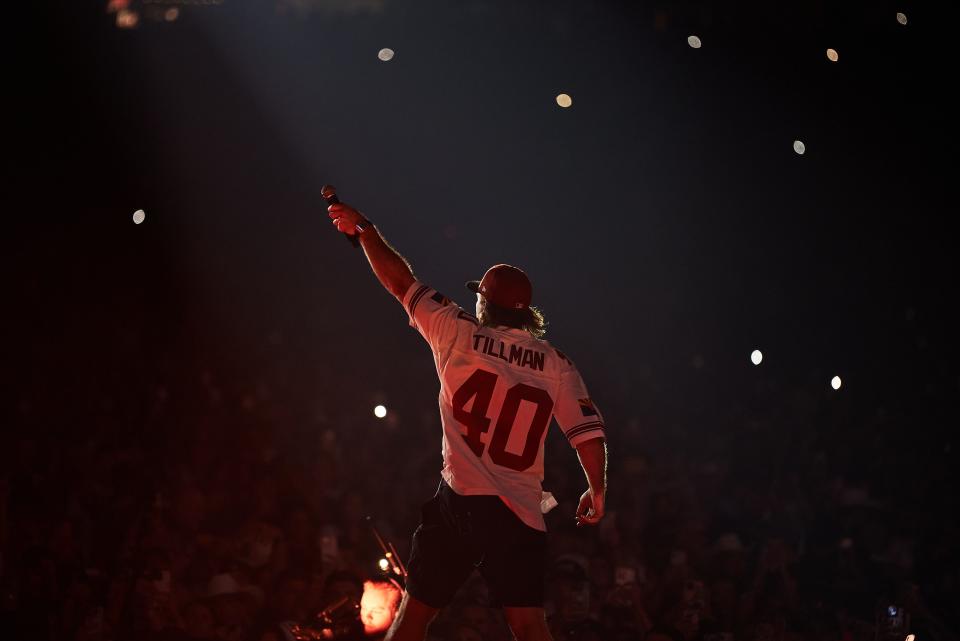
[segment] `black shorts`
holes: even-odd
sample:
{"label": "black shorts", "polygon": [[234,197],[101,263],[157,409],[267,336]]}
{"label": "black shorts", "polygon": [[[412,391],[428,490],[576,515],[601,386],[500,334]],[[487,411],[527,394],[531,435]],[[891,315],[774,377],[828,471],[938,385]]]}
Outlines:
{"label": "black shorts", "polygon": [[422,520],[414,534],[408,566],[407,591],[418,600],[433,608],[443,608],[451,602],[456,592],[476,567],[485,579],[495,606],[518,607],[542,607],[544,599],[544,580],[546,560],[546,533],[527,526],[496,495],[463,496],[456,493],[442,480],[436,495],[422,507]]}

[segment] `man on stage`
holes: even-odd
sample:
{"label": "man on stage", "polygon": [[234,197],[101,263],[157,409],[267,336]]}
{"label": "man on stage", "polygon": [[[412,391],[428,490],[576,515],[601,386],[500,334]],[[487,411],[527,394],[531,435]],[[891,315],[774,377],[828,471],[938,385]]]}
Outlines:
{"label": "man on stage", "polygon": [[441,484],[435,496],[423,506],[421,522],[413,535],[405,595],[385,641],[422,641],[430,621],[451,599],[476,566],[486,581],[495,602],[503,607],[508,624],[519,641],[551,640],[543,610],[546,551],[546,530],[542,513],[543,446],[547,427],[554,417],[578,455],[589,486],[580,499],[576,517],[578,525],[595,525],[604,515],[607,458],[604,423],[575,366],[565,355],[542,339],[545,323],[542,314],[531,305],[532,285],[523,270],[504,264],[492,266],[479,281],[469,281],[466,286],[477,295],[476,316],[470,315],[439,293],[416,280],[408,262],[385,241],[377,229],[356,210],[338,202],[328,208],[330,218],[339,232],[358,239],[380,283],[403,304],[412,325],[424,336],[432,351],[441,384],[439,402],[443,428]]}

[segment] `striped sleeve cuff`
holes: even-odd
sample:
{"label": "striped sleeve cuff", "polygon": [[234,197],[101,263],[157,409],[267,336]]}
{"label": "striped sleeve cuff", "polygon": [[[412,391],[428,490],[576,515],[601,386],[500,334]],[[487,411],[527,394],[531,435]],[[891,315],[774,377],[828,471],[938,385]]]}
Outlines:
{"label": "striped sleeve cuff", "polygon": [[417,307],[417,306],[421,300],[431,288],[416,281],[410,288],[404,300],[404,305],[412,321]]}
{"label": "striped sleeve cuff", "polygon": [[573,448],[580,443],[599,437],[605,437],[605,429],[602,421],[589,421],[575,426],[563,432]]}

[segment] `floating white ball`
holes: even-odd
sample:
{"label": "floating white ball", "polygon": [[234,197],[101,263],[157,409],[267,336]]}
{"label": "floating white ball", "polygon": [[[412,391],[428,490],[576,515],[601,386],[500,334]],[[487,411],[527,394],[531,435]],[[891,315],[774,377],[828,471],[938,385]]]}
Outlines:
{"label": "floating white ball", "polygon": [[392,49],[388,48],[382,48],[378,53],[378,58],[383,62],[390,61],[394,57],[395,53]]}
{"label": "floating white ball", "polygon": [[139,209],[134,212],[132,219],[135,224],[141,224],[145,219],[145,213],[143,209]]}

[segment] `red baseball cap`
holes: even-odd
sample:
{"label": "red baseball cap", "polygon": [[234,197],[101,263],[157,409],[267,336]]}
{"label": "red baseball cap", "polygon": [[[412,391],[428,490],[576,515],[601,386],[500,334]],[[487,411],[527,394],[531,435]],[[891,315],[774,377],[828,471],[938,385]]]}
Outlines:
{"label": "red baseball cap", "polygon": [[467,281],[466,286],[470,291],[481,294],[495,305],[508,309],[526,309],[530,306],[532,298],[532,285],[526,274],[519,268],[505,264],[497,264],[488,269],[480,281]]}

